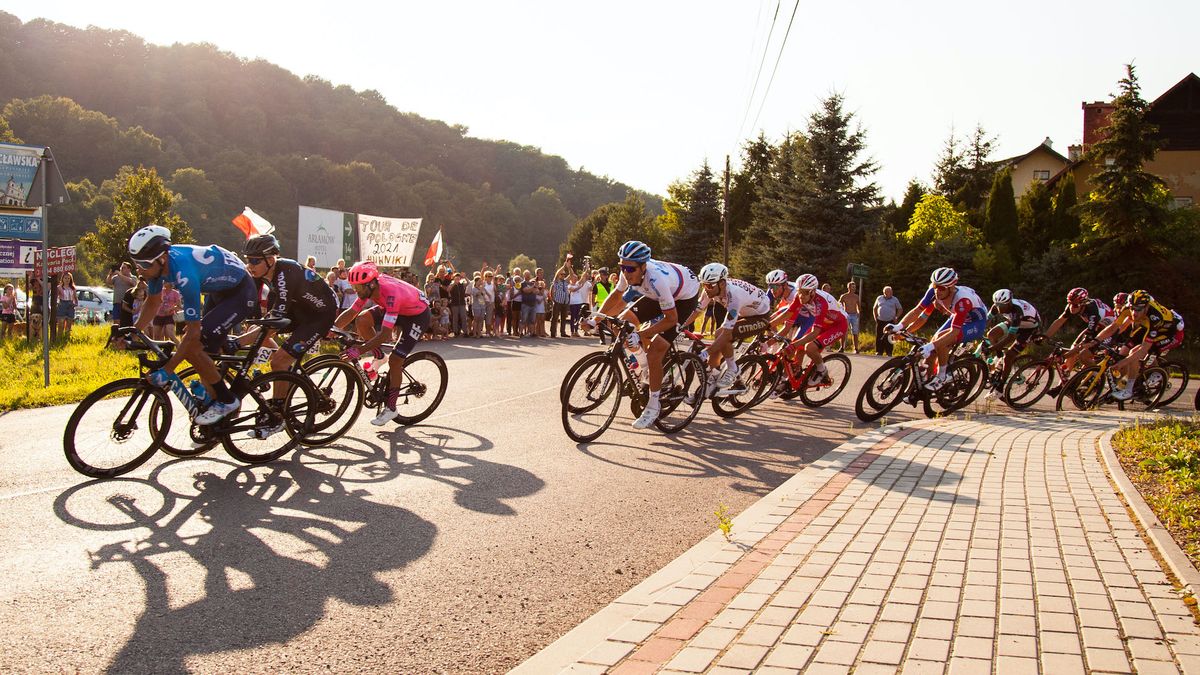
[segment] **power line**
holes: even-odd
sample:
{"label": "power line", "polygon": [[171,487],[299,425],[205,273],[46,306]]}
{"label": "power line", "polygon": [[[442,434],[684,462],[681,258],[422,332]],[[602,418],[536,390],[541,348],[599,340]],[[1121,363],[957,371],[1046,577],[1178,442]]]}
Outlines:
{"label": "power line", "polygon": [[769,51],[770,44],[777,18],[781,0],[777,0],[775,9],[770,28],[767,35],[767,39],[764,44],[762,57],[747,103],[737,134],[737,140],[741,139],[742,133],[759,83],[767,55]]}
{"label": "power line", "polygon": [[751,128],[757,128],[759,118],[764,107],[785,48],[790,31],[801,0],[796,0],[782,43],[780,47],[774,67],[766,88],[753,124]]}

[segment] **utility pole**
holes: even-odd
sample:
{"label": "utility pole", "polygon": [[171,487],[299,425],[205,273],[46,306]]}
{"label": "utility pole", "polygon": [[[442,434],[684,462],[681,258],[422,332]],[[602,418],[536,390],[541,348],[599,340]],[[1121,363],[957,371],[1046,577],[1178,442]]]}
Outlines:
{"label": "utility pole", "polygon": [[725,164],[722,214],[723,234],[723,264],[728,268],[730,252],[729,231],[728,213],[729,207],[730,160],[729,156],[727,153]]}

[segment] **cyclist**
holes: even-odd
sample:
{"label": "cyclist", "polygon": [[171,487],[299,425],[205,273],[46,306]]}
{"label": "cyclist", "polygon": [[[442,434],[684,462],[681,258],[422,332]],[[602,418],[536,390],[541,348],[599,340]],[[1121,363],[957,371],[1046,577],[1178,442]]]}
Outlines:
{"label": "cyclist", "polygon": [[[291,319],[290,336],[271,356],[270,365],[273,371],[287,370],[305,353],[327,334],[337,316],[338,302],[334,292],[319,274],[291,259],[279,257],[280,247],[277,238],[270,234],[252,237],[243,245],[243,254],[248,271],[260,287],[259,297],[264,289],[267,294],[267,309],[270,314]],[[238,339],[243,344],[251,344],[260,330],[256,328]],[[277,400],[284,395],[286,383],[281,381],[275,384],[275,396]],[[275,331],[269,329],[267,338],[271,337]]]}
{"label": "cyclist", "polygon": [[[643,413],[633,424],[634,428],[643,429],[652,425],[661,412],[660,392],[663,375],[662,359],[677,334],[681,317],[691,316],[697,307],[700,291],[700,283],[693,271],[681,265],[652,259],[651,247],[641,241],[629,240],[618,249],[619,264],[621,273],[615,288],[600,308],[601,315],[616,316],[637,324],[653,320],[650,325],[629,335],[629,345],[632,350],[642,345],[646,350],[649,373],[649,399]],[[622,310],[623,296],[628,289],[634,289],[642,295]]]}
{"label": "cyclist", "polygon": [[[358,262],[348,271],[347,279],[358,296],[353,305],[338,316],[334,323],[338,328],[344,328],[353,320],[360,337],[365,341],[363,345],[346,349],[342,356],[353,361],[365,352],[372,351],[382,357],[382,347],[394,329],[399,334],[389,359],[389,386],[386,396],[386,405],[372,421],[372,425],[381,426],[397,417],[396,405],[403,380],[403,368],[406,358],[415,346],[423,333],[430,329],[431,313],[429,303],[423,291],[408,283],[380,272],[372,261]],[[369,299],[376,305],[364,311],[364,306]]]}
{"label": "cyclist", "polygon": [[[794,317],[792,325],[796,327],[796,334],[801,336],[797,342],[796,356],[797,368],[802,369],[804,354],[813,360],[814,366],[808,384],[816,385],[830,382],[821,354],[822,349],[844,338],[848,330],[848,318],[841,304],[829,293],[820,289],[817,276],[805,273],[796,280],[797,293],[788,304],[780,307],[769,319],[771,326],[785,321],[787,317]],[[781,391],[789,385],[783,377],[778,386]]]}
{"label": "cyclist", "polygon": [[927,389],[936,390],[945,385],[949,378],[947,364],[951,346],[978,340],[984,336],[987,322],[987,309],[980,297],[973,289],[958,284],[959,278],[955,270],[947,266],[935,269],[930,278],[931,283],[922,300],[899,321],[886,327],[887,332],[918,330],[936,309],[950,316],[935,334],[933,340],[921,346],[921,353],[935,374],[925,384]]}
{"label": "cyclist", "polygon": [[795,282],[789,282],[787,273],[781,269],[775,269],[768,273],[765,278],[770,295],[774,306],[779,307],[790,303],[795,296],[797,289]]}
{"label": "cyclist", "polygon": [[1129,294],[1126,305],[1118,318],[1096,336],[1095,341],[1100,342],[1113,335],[1126,323],[1132,325],[1131,345],[1135,345],[1124,358],[1113,367],[1113,372],[1125,376],[1125,386],[1113,392],[1114,399],[1127,400],[1132,397],[1135,381],[1143,358],[1150,353],[1163,356],[1181,345],[1184,337],[1184,320],[1179,314],[1159,303],[1146,290],[1136,290]]}
{"label": "cyclist", "polygon": [[[1094,363],[1094,356],[1091,350],[1083,348],[1084,344],[1091,341],[1106,327],[1113,323],[1116,313],[1099,298],[1090,298],[1088,291],[1080,286],[1070,290],[1067,295],[1067,304],[1060,316],[1052,322],[1045,332],[1045,337],[1050,338],[1059,331],[1069,318],[1076,317],[1086,325],[1075,339],[1071,350],[1064,357],[1064,366],[1068,371],[1073,368],[1078,358],[1086,367]],[[1058,393],[1052,388],[1051,394]]]}
{"label": "cyclist", "polygon": [[1041,319],[1035,307],[1027,301],[1014,298],[1010,289],[998,289],[992,296],[993,304],[988,313],[988,319],[996,318],[999,322],[987,332],[989,346],[984,348],[985,353],[1001,353],[1001,371],[1005,362],[1016,356],[1024,350],[1028,343],[1037,333],[1041,324]]}
{"label": "cyclist", "polygon": [[[151,372],[146,378],[157,386],[165,386],[180,363],[185,359],[192,364],[214,400],[213,404],[193,421],[201,426],[214,424],[240,408],[240,402],[223,382],[209,353],[220,353],[230,328],[255,314],[257,299],[255,285],[242,262],[235,254],[219,246],[172,245],[170,231],[158,225],[150,225],[136,231],[129,240],[128,249],[139,270],[139,276],[147,281],[147,296],[136,325],[139,330],[145,330],[156,315],[165,281],[170,281],[182,295],[185,329],[179,346],[162,369]],[[201,305],[201,293],[206,294],[205,302]]]}
{"label": "cyclist", "polygon": [[[708,351],[709,380],[705,392],[706,397],[735,385],[739,371],[734,355],[734,342],[762,333],[770,327],[767,320],[772,300],[767,292],[745,281],[728,277],[729,271],[724,264],[713,262],[704,266],[698,276],[704,292],[700,296],[697,307],[683,324],[690,324],[712,303],[722,304],[726,309],[726,315]],[[725,371],[717,377],[722,361],[729,361]],[[721,395],[728,395],[735,392],[728,392]]]}

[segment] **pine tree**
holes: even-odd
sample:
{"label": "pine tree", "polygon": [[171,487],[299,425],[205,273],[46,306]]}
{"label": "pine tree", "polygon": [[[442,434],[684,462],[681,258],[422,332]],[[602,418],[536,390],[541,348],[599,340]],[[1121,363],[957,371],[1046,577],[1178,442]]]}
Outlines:
{"label": "pine tree", "polygon": [[1051,220],[1052,225],[1050,235],[1050,241],[1072,241],[1080,235],[1080,220],[1078,215],[1076,185],[1073,174],[1069,173],[1059,181],[1057,190],[1053,199],[1053,212]]}
{"label": "pine tree", "polygon": [[995,174],[986,205],[986,216],[983,229],[985,240],[994,247],[1005,246],[1009,254],[1016,254],[1019,246],[1018,217],[1012,184],[1012,168],[1008,167]]}
{"label": "pine tree", "polygon": [[763,187],[769,175],[772,157],[772,146],[761,133],[756,139],[747,143],[742,149],[741,168],[731,176],[728,211],[728,223],[731,241],[731,249],[737,246],[751,226],[753,218],[753,208],[760,198]]}
{"label": "pine tree", "polygon": [[908,185],[902,201],[886,218],[886,222],[896,234],[907,230],[911,219],[917,205],[927,192],[923,185],[918,180],[911,180]]}
{"label": "pine tree", "polygon": [[707,161],[693,174],[684,193],[678,216],[678,228],[672,232],[664,257],[695,270],[712,261],[716,252],[721,248],[723,232],[720,210],[721,204],[721,190]]}
{"label": "pine tree", "polygon": [[1014,252],[1023,257],[1035,257],[1043,255],[1054,238],[1055,220],[1053,197],[1045,182],[1034,181],[1019,200],[1017,207],[1018,230],[1022,247]]}

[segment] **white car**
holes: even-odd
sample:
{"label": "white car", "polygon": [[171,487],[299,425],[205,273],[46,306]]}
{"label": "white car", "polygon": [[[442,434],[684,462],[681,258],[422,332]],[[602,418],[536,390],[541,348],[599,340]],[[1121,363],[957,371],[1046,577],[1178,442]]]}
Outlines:
{"label": "white car", "polygon": [[113,310],[113,291],[105,287],[80,286],[76,288],[77,295],[76,314],[85,317],[93,315],[106,321],[111,321]]}

